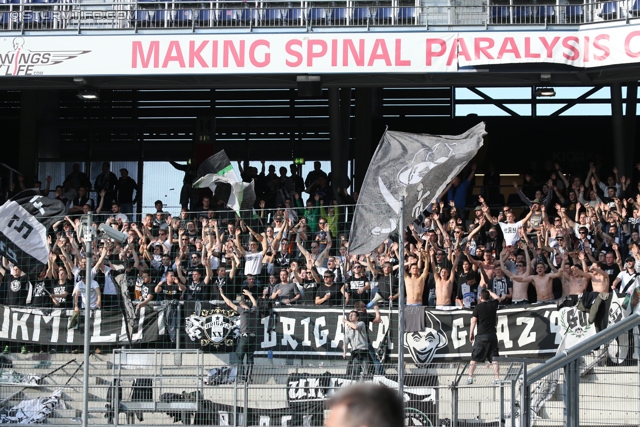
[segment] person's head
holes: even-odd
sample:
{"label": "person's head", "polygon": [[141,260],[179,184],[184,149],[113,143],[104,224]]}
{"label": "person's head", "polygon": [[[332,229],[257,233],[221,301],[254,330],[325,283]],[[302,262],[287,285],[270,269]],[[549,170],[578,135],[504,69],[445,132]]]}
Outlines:
{"label": "person's head", "polygon": [[225,277],[226,273],[226,268],[222,266],[219,266],[217,270],[218,277]]}
{"label": "person's head", "polygon": [[466,273],[470,271],[471,269],[471,264],[468,259],[464,259],[462,262],[462,267],[464,272]]}
{"label": "person's head", "polygon": [[163,205],[164,205],[162,201],[160,200],[156,200],[154,204],[157,211],[162,211],[163,209]]}
{"label": "person's head", "polygon": [[541,263],[538,263],[536,266],[536,273],[539,275],[544,275],[546,271],[546,267],[545,264]]}
{"label": "person's head", "polygon": [[327,222],[326,218],[320,218],[318,223],[321,230],[322,229],[325,227],[325,226]]}
{"label": "person's head", "polygon": [[314,170],[319,171],[321,168],[321,162],[319,161],[315,161],[314,164]]}
{"label": "person's head", "polygon": [[333,282],[335,278],[335,276],[333,272],[326,270],[323,275],[324,284],[329,285],[333,284]]}
{"label": "person's head", "polygon": [[354,310],[352,310],[349,314],[349,321],[353,322],[357,322],[358,321],[360,316],[359,315],[358,311]]}
{"label": "person's head", "polygon": [[496,277],[500,279],[503,277],[503,272],[501,266],[499,262],[494,261],[493,266],[493,270],[495,277]]}
{"label": "person's head", "polygon": [[484,289],[480,292],[480,295],[481,301],[485,302],[490,300],[490,294],[488,290]]}
{"label": "person's head", "polygon": [[287,269],[281,269],[279,273],[280,282],[283,283],[289,283],[289,273]]}
{"label": "person's head", "polygon": [[411,276],[419,276],[419,268],[417,264],[418,263],[413,263],[409,265],[409,272]]}
{"label": "person's head", "polygon": [[514,223],[515,221],[515,216],[513,212],[512,211],[508,211],[505,216],[508,223]]}
{"label": "person's head", "polygon": [[127,169],[125,168],[121,168],[119,172],[120,172],[122,178],[124,178],[128,177],[129,174]]}
{"label": "person's head", "polygon": [[249,244],[249,248],[252,253],[254,253],[258,251],[258,242],[256,241],[251,241]]}
{"label": "person's head", "polygon": [[588,229],[585,227],[579,227],[579,235],[580,239],[586,239],[588,235]]}
{"label": "person's head", "polygon": [[112,213],[119,213],[120,211],[120,204],[117,202],[113,202],[111,207]]}
{"label": "person's head", "polygon": [[246,277],[246,281],[249,286],[254,286],[255,284],[255,276],[251,274],[247,274]]}
{"label": "person's head", "polygon": [[284,177],[285,176],[287,175],[287,171],[286,167],[280,167],[279,170],[280,176]]}
{"label": "person's head", "polygon": [[194,282],[199,282],[202,277],[202,274],[200,270],[198,269],[194,269],[191,273],[193,281]]}
{"label": "person's head", "polygon": [[404,425],[404,415],[403,402],[396,391],[383,385],[368,383],[358,383],[349,386],[334,395],[329,401],[330,412],[325,422],[325,427],[396,427]]}
{"label": "person's head", "polygon": [[166,274],[166,283],[169,284],[173,284],[175,281],[175,275],[173,271],[171,270],[169,270]]}
{"label": "person's head", "polygon": [[193,265],[199,265],[201,262],[201,254],[195,252],[191,254],[190,258]]}
{"label": "person's head", "polygon": [[211,200],[209,196],[204,196],[202,199],[202,205],[205,210],[208,209],[211,203]]}
{"label": "person's head", "polygon": [[386,275],[390,275],[392,273],[393,269],[393,267],[391,263],[389,262],[385,262],[382,266],[383,273]]}
{"label": "person's head", "polygon": [[632,256],[630,256],[625,259],[625,267],[630,270],[634,269],[635,267],[635,258]]}
{"label": "person's head", "polygon": [[83,214],[88,214],[91,210],[91,206],[87,203],[85,203],[82,207],[83,211]]}
{"label": "person's head", "polygon": [[105,162],[102,163],[102,171],[104,172],[108,172],[110,169],[110,163],[105,161]]}
{"label": "person's head", "polygon": [[615,255],[613,252],[609,251],[605,254],[605,262],[610,266],[614,264],[615,259]]}
{"label": "person's head", "polygon": [[[171,264],[171,257],[167,254],[166,254],[162,256],[161,261],[164,266],[170,266]],[[159,248],[159,245],[158,246]]]}
{"label": "person's head", "polygon": [[448,268],[445,267],[440,270],[440,275],[442,279],[446,281],[447,280],[449,279],[450,271]]}

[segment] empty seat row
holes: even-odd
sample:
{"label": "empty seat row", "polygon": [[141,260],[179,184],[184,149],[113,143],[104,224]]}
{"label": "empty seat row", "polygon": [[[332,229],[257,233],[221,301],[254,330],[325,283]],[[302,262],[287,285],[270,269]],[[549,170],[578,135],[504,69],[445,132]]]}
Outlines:
{"label": "empty seat row", "polygon": [[175,26],[188,26],[192,24],[203,26],[225,23],[239,23],[245,25],[252,23],[268,26],[276,26],[290,24],[334,25],[343,24],[348,21],[357,24],[392,22],[393,19],[406,23],[415,16],[415,7],[402,7],[397,9],[397,14],[392,7],[372,8],[354,8],[351,14],[347,8],[316,7],[307,9],[296,8],[242,9],[206,9],[192,8],[178,9],[165,11],[155,10],[138,10],[136,17],[139,24],[150,23],[162,23],[166,18]]}

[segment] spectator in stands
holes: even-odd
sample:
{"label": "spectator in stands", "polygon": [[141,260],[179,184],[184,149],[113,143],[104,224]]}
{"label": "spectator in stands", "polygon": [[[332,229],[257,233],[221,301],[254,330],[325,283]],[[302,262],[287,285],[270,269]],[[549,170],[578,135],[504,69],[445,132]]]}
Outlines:
{"label": "spectator in stands", "polygon": [[369,383],[358,383],[345,388],[333,395],[329,402],[330,411],[325,423],[325,427],[397,427],[405,424],[403,403],[396,390],[380,385]]}
{"label": "spectator in stands", "polygon": [[[86,269],[83,269],[78,272],[78,280],[75,285],[73,293],[74,301],[74,310],[79,313],[81,308],[84,309],[87,303],[86,298],[86,290],[87,286],[86,273]],[[102,308],[102,298],[99,283],[92,279],[90,281],[90,291],[89,308],[93,310]],[[79,304],[79,298],[82,302],[82,305]]]}
{"label": "spectator in stands", "polygon": [[342,305],[344,294],[342,290],[342,286],[334,281],[335,278],[333,273],[329,271],[325,271],[323,274],[323,279],[324,283],[320,286],[318,286],[315,297],[315,305],[325,305],[329,306]]}
{"label": "spectator in stands", "polygon": [[[101,195],[98,201],[99,205],[102,197],[106,197],[105,206],[110,206],[112,202],[116,200],[116,187],[118,180],[115,174],[110,171],[110,162],[103,162],[102,167],[102,172],[96,178],[94,185],[94,189],[97,193]],[[103,189],[105,192],[101,193]]]}
{"label": "spectator in stands", "polygon": [[472,162],[471,171],[467,179],[463,181],[459,175],[453,178],[453,179],[445,188],[443,192],[439,195],[438,200],[442,200],[446,195],[446,202],[453,201],[457,210],[462,217],[465,217],[466,207],[467,191],[475,176],[476,168],[476,164]]}
{"label": "spectator in stands", "polygon": [[345,326],[345,338],[343,346],[343,358],[346,358],[346,354],[349,347],[351,347],[351,378],[361,375],[368,375],[368,364],[372,362],[369,355],[368,346],[368,336],[365,324],[360,318],[360,313],[356,310],[352,310],[349,314],[348,320],[343,317],[342,320]]}
{"label": "spectator in stands", "polygon": [[88,187],[80,186],[77,190],[77,196],[74,197],[71,202],[68,213],[70,214],[82,214],[84,205],[89,205],[89,210],[94,210],[95,207],[94,202],[89,196],[87,190]]}
{"label": "spectator in stands", "polygon": [[260,275],[262,270],[263,260],[268,249],[266,238],[262,243],[262,251],[258,251],[258,242],[252,240],[249,244],[249,251],[246,251],[242,245],[240,238],[241,233],[241,229],[237,228],[235,234],[236,240],[235,244],[239,256],[245,258],[244,275],[251,274],[255,276]]}
{"label": "spectator in stands", "polygon": [[[116,200],[120,206],[122,213],[130,216],[133,212],[133,206],[136,202],[138,190],[138,185],[129,175],[127,168],[120,168],[120,177],[116,184],[116,189],[117,193]],[[134,191],[136,194],[134,197]]]}
{"label": "spectator in stands", "polygon": [[296,284],[290,281],[289,273],[287,269],[281,269],[279,273],[280,281],[274,288],[270,297],[273,300],[277,300],[282,303],[286,305],[290,305],[294,303],[300,299],[301,295]]}
{"label": "spectator in stands", "polygon": [[[204,262],[204,268],[206,272],[206,276],[202,279],[202,269],[197,266],[191,266],[191,277],[187,279],[182,272],[180,257],[175,259],[177,274],[180,283],[186,287],[184,300],[209,301],[210,297],[210,287],[212,276],[211,266],[209,262]],[[192,255],[196,256],[197,254]]]}
{"label": "spectator in stands", "polygon": [[77,191],[80,187],[84,187],[86,189],[91,189],[91,183],[89,177],[85,173],[81,171],[81,165],[78,163],[74,163],[72,166],[72,171],[66,178],[63,184],[63,187],[71,188]]}
{"label": "spectator in stands", "polygon": [[[189,209],[194,210],[197,204],[197,194],[192,190],[192,185],[196,177],[197,168],[192,163],[190,160],[184,165],[178,163],[174,161],[169,160],[169,163],[176,169],[184,172],[183,185],[180,194],[180,204],[182,208],[188,211]],[[158,209],[157,201],[156,203],[156,209]],[[162,205],[159,210],[162,211]]]}
{"label": "spectator in stands", "polygon": [[310,172],[308,174],[305,180],[306,189],[309,194],[313,194],[309,190],[310,187],[318,182],[319,178],[324,177],[322,178],[328,179],[327,175],[321,168],[321,161],[314,161],[314,169]]}
{"label": "spectator in stands", "polygon": [[159,301],[164,301],[183,300],[186,287],[181,283],[172,270],[169,270],[166,274],[159,282],[155,289],[155,292]]}
{"label": "spectator in stands", "polygon": [[[245,289],[243,291],[243,299],[237,305],[227,298],[225,294],[221,290],[220,295],[228,306],[239,314],[240,318],[240,335],[236,346],[237,370],[237,381],[250,381],[254,362],[254,353],[257,348],[257,333],[260,329],[260,312],[258,304],[252,293]],[[246,375],[244,370],[245,356],[247,368]]]}

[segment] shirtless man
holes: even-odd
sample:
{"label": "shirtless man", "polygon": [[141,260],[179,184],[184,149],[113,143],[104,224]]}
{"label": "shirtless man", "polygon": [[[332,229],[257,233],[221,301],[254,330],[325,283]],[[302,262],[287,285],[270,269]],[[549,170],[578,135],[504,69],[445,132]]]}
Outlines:
{"label": "shirtless man", "polygon": [[[503,273],[513,282],[512,295],[512,305],[520,305],[529,304],[528,297],[528,293],[529,281],[519,280],[514,278],[518,276],[505,267],[505,259],[507,255],[507,251],[505,248],[500,255],[500,266]],[[526,263],[520,260],[516,261],[517,274],[521,276],[528,274],[528,266],[530,262],[529,254],[527,249],[525,249],[525,255]]]}
{"label": "shirtless man", "polygon": [[[581,267],[582,266],[574,265],[570,267],[570,274],[566,274],[566,270],[563,274],[563,296],[570,295],[579,295],[585,291],[587,287],[588,282]],[[567,291],[565,289],[564,282],[566,281],[568,283],[568,287]],[[582,252],[580,255],[584,255]],[[564,292],[568,292],[567,294]]]}
{"label": "shirtless man", "polygon": [[421,268],[425,257],[423,251],[419,251],[418,264],[414,263],[409,266],[409,274],[405,274],[405,285],[407,298],[406,305],[409,306],[422,306],[422,296],[424,289],[426,279],[428,275],[429,266],[429,262],[428,258],[421,274],[419,269]]}
{"label": "shirtless man", "polygon": [[587,279],[591,280],[593,292],[602,293],[609,293],[609,276],[604,270],[600,269],[597,263],[594,263],[587,269],[584,253],[580,253],[578,255],[582,262],[583,267],[583,271],[578,270],[576,273],[579,274]]}
{"label": "shirtless man", "polygon": [[441,268],[439,273],[435,267],[435,250],[431,247],[430,252],[432,260],[432,264],[435,283],[436,301],[436,308],[452,306],[451,298],[453,289],[453,284],[455,280],[457,267],[458,265],[461,252],[459,248],[456,251],[456,257],[451,271],[445,267]]}
{"label": "shirtless man", "polygon": [[513,275],[512,279],[515,283],[516,281],[523,282],[533,282],[537,293],[537,302],[552,302],[556,300],[553,293],[553,288],[552,279],[555,278],[561,277],[563,273],[559,271],[552,273],[545,273],[546,269],[545,264],[539,263],[535,267],[536,275],[520,276]]}

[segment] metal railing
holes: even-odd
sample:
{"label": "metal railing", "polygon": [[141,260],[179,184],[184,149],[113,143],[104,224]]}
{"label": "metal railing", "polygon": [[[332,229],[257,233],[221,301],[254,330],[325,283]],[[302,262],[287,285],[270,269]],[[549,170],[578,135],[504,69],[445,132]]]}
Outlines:
{"label": "metal railing", "polygon": [[37,2],[0,3],[0,27],[6,31],[62,30],[97,30],[180,29],[260,28],[289,27],[309,30],[315,27],[361,27],[366,28],[389,27],[472,26],[551,25],[576,25],[595,22],[629,20],[640,15],[640,0],[604,1],[579,4],[505,5],[496,4],[486,5],[419,5],[394,2],[333,2],[329,3],[307,2],[272,2],[267,5],[263,2],[167,1],[100,3],[95,2],[69,3],[42,0]]}
{"label": "metal railing", "polygon": [[[627,318],[611,326],[592,337],[563,352],[525,373],[521,393],[521,426],[537,425],[538,414],[534,413],[538,408],[534,400],[539,401],[540,393],[553,393],[554,384],[558,384],[560,389],[561,405],[547,411],[546,423],[577,427],[581,425],[640,425],[640,408],[638,408],[640,383],[640,364],[637,359],[638,351],[638,335],[636,330],[632,342],[627,335],[640,325],[640,315],[634,313]],[[535,386],[535,400],[531,389]],[[636,343],[629,347],[629,342]],[[611,364],[611,359],[618,362]],[[586,403],[583,407],[582,400]]]}
{"label": "metal railing", "polygon": [[[91,377],[88,398],[88,424],[131,425],[141,422],[157,425],[172,425],[180,420],[183,424],[248,426],[259,425],[322,425],[327,414],[325,404],[334,392],[354,382],[372,382],[398,389],[397,363],[363,367],[345,361],[302,363],[296,360],[258,358],[247,376],[240,376],[235,360],[223,364],[215,355],[198,352],[158,352],[134,350],[125,350],[107,354],[95,354],[90,359]],[[477,368],[474,385],[466,384],[468,364],[455,362],[419,368],[411,364],[407,365],[403,390],[406,418],[413,420],[413,425],[435,426],[448,425],[455,427],[482,420],[493,423],[510,415],[502,397],[515,395],[517,376],[512,372],[522,372],[522,364],[506,365],[499,384],[493,384],[493,369]],[[35,369],[31,360],[14,361],[13,370],[30,371],[42,378],[37,384],[3,384],[0,397],[4,406],[11,408],[28,398],[45,397],[58,390],[64,403],[57,404],[42,420],[52,424],[72,424],[82,418],[82,385],[77,371],[82,365],[70,355],[60,354],[52,357],[53,363],[40,362]]]}

